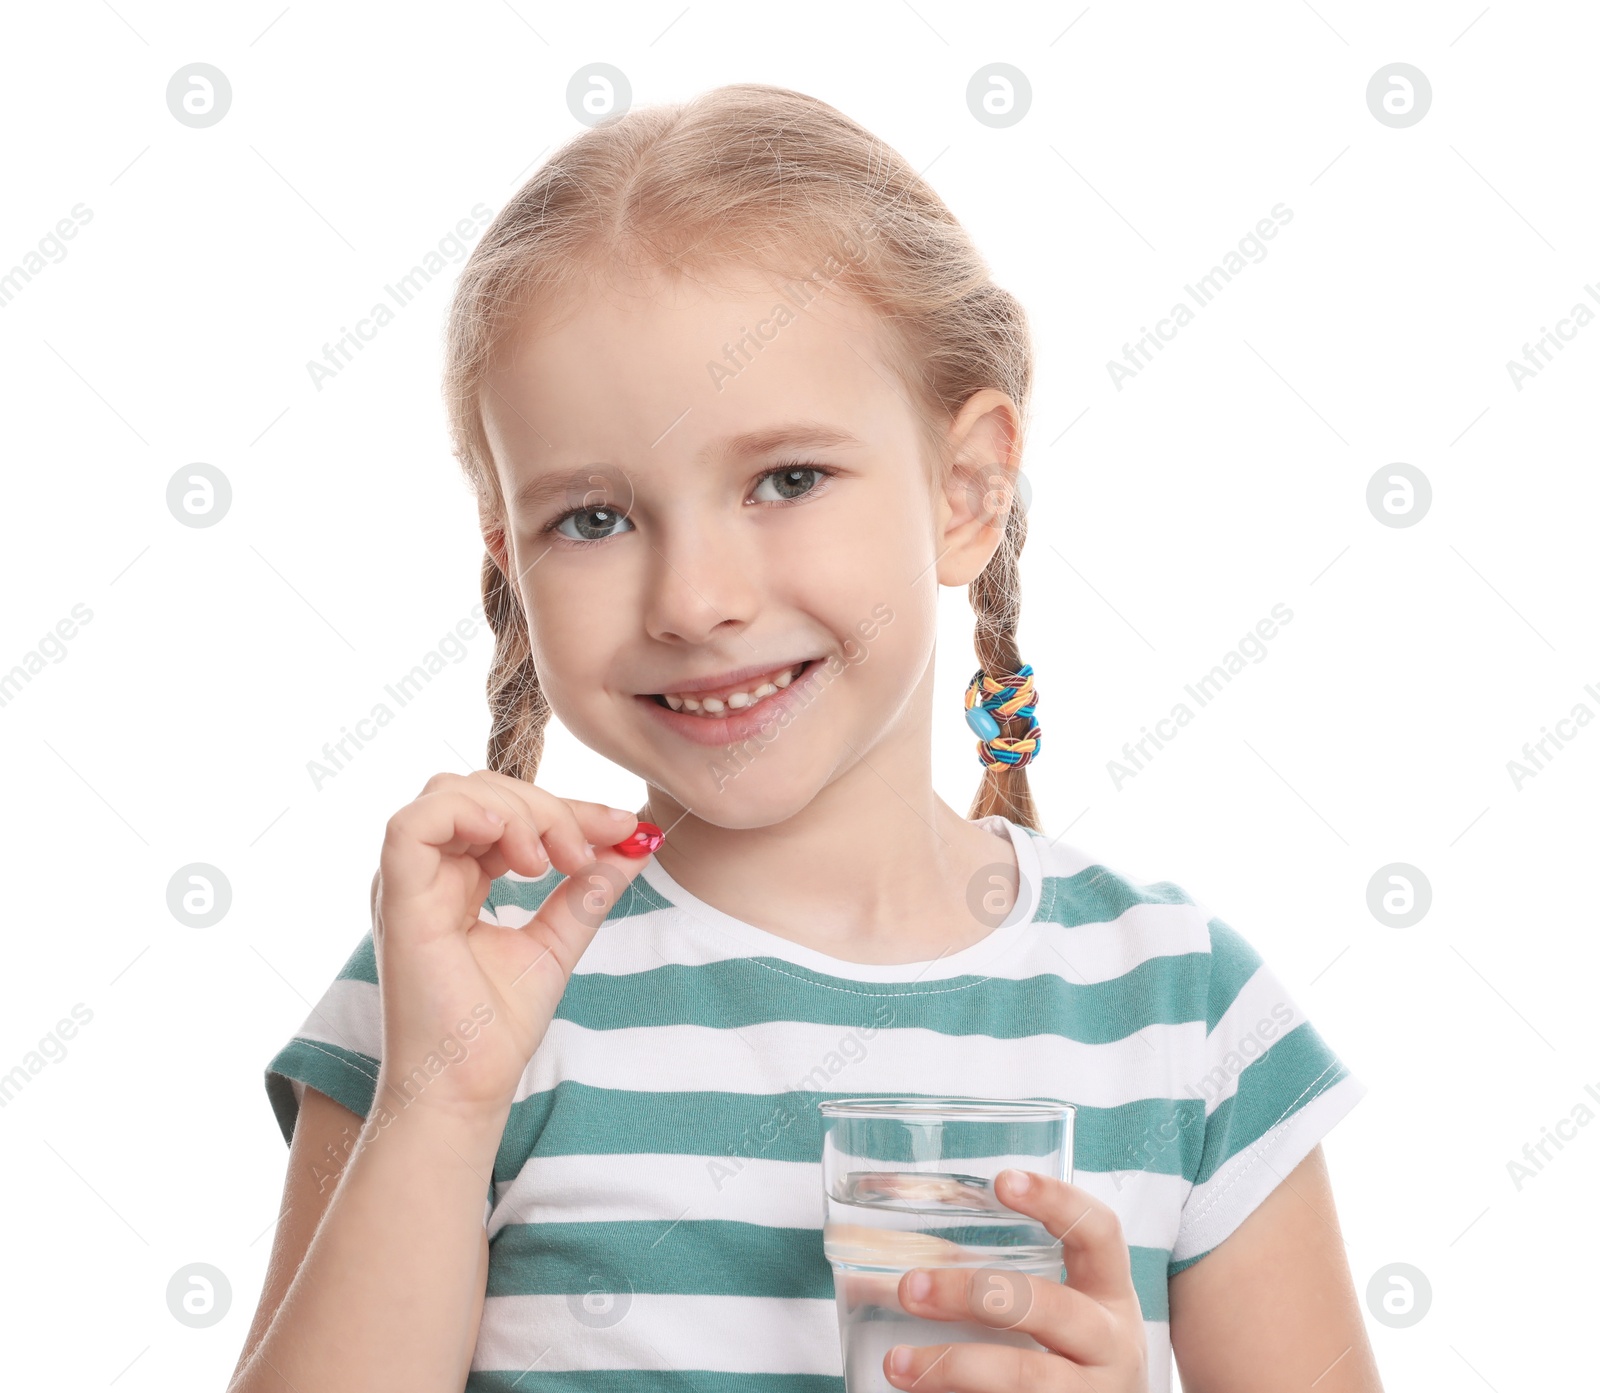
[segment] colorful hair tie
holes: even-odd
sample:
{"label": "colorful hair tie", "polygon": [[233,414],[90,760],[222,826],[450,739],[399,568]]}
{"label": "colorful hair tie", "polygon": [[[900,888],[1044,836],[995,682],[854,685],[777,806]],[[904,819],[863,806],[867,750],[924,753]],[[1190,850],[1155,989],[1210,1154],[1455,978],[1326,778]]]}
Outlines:
{"label": "colorful hair tie", "polygon": [[[1033,718],[1038,699],[1031,665],[1024,664],[1016,672],[993,676],[979,669],[971,680],[965,694],[966,718],[969,727],[979,736],[978,751],[980,763],[986,767],[998,763],[1014,767],[1025,766],[1041,752],[1042,730]],[[1018,717],[1028,722],[1026,734],[1018,739],[1001,734],[1001,722]]]}

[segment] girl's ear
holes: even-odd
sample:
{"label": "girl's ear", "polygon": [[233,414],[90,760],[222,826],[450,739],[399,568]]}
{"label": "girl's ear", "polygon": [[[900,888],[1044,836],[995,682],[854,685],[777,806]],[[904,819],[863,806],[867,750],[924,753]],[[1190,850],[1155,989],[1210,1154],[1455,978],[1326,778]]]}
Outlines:
{"label": "girl's ear", "polygon": [[1007,393],[987,388],[972,394],[951,422],[946,442],[948,457],[954,459],[943,488],[943,532],[939,540],[938,581],[945,586],[967,586],[984,570],[1004,534],[1007,517],[1014,500],[1021,463],[1021,431],[1017,407]]}
{"label": "girl's ear", "polygon": [[509,577],[511,563],[507,550],[505,526],[500,520],[484,516],[480,521],[480,529],[484,538],[486,550],[503,576]]}

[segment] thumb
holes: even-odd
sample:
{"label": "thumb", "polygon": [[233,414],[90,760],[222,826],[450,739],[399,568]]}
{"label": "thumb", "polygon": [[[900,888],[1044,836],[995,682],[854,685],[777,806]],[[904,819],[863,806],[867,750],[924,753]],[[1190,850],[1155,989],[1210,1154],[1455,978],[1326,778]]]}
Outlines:
{"label": "thumb", "polygon": [[[1067,1284],[1104,1303],[1132,1296],[1131,1257],[1116,1210],[1079,1186],[1038,1173],[1010,1171],[1000,1177],[997,1192],[1005,1205],[1038,1219],[1051,1234],[1062,1242]],[[1014,1178],[1025,1173],[1029,1183],[1020,1192]]]}
{"label": "thumb", "polygon": [[594,859],[563,878],[545,899],[533,919],[556,936],[551,948],[569,975],[583,950],[645,865],[655,847],[660,845],[664,835],[653,824],[640,822],[635,833],[619,846],[596,845]]}

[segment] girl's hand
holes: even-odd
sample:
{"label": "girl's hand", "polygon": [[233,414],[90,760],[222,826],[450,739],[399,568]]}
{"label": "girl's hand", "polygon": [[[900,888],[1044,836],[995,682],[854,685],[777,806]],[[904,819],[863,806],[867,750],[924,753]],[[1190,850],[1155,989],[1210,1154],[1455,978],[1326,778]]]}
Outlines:
{"label": "girl's hand", "polygon": [[[437,1107],[479,1118],[502,1115],[531,1056],[542,1041],[572,972],[606,914],[645,862],[609,849],[638,827],[637,816],[596,803],[559,798],[523,780],[482,769],[468,776],[441,772],[429,780],[422,793],[388,820],[372,916],[383,1016],[383,1051],[375,1108]],[[478,919],[492,880],[511,870],[529,877],[543,876],[553,866],[567,876],[520,929],[500,926]]]}
{"label": "girl's hand", "polygon": [[[1116,1211],[1076,1186],[1032,1172],[1007,1171],[997,1185],[997,1194],[1007,1206],[1036,1219],[1062,1240],[1067,1279],[1064,1284],[996,1268],[916,1268],[901,1276],[897,1295],[907,1313],[931,1319],[966,1320],[995,1328],[1022,1331],[1046,1347],[1044,1352],[980,1343],[894,1347],[885,1358],[884,1372],[893,1386],[922,1393],[1015,1393],[1019,1388],[1039,1393],[1148,1393],[1147,1350],[1142,1314],[1132,1281],[1129,1254]],[[928,1294],[912,1300],[911,1283],[921,1275],[932,1279]],[[1023,1173],[1032,1181],[1025,1192],[1008,1182]],[[904,1369],[894,1366],[897,1353],[906,1358]]]}

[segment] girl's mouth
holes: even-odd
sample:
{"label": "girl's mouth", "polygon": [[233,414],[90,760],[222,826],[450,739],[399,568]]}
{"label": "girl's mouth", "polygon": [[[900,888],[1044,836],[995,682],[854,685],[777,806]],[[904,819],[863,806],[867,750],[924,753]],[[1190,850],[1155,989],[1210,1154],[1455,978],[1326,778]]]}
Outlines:
{"label": "girl's mouth", "polygon": [[[734,691],[693,694],[660,693],[636,698],[654,718],[690,742],[708,747],[727,746],[758,737],[770,738],[771,726],[789,723],[782,713],[802,707],[816,698],[814,676],[825,660],[814,658],[777,671],[758,681],[749,681]],[[745,698],[739,706],[732,703],[741,697]]]}
{"label": "girl's mouth", "polygon": [[679,694],[671,693],[656,694],[652,700],[672,710],[706,719],[714,719],[732,712],[747,711],[786,688],[803,673],[813,660],[808,660],[777,671],[767,677],[745,682],[738,687],[725,690],[719,689],[712,693]]}

